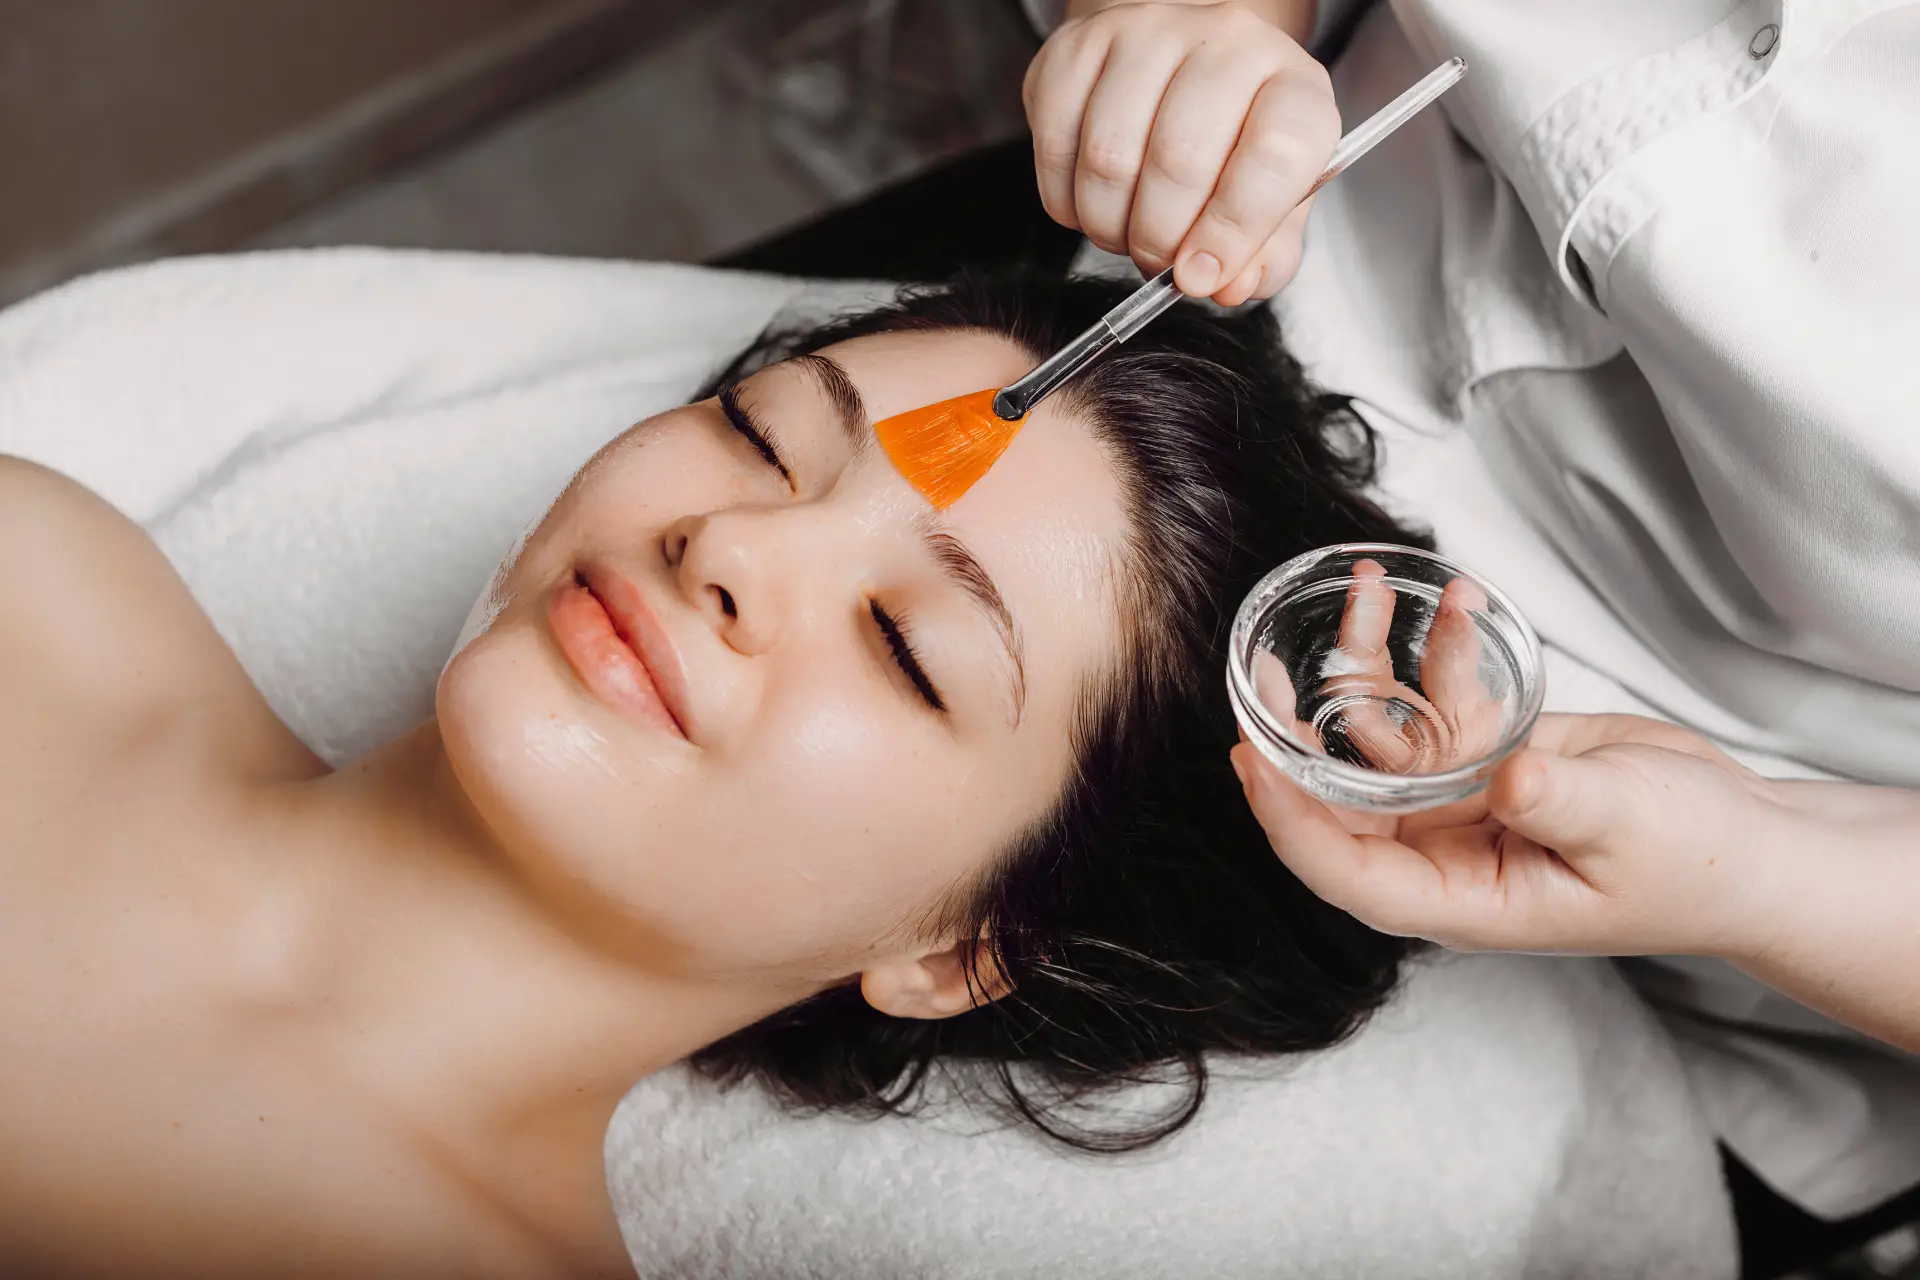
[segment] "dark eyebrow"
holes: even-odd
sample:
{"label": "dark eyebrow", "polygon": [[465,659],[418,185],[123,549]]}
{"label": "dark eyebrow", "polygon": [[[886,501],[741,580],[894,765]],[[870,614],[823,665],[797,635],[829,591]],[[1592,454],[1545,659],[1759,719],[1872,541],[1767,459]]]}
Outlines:
{"label": "dark eyebrow", "polygon": [[811,373],[838,415],[849,442],[856,451],[864,449],[872,439],[872,424],[859,389],[843,366],[830,357],[818,352],[794,357],[793,362]]}
{"label": "dark eyebrow", "polygon": [[1017,727],[1023,715],[1026,692],[1023,649],[1018,628],[994,582],[970,550],[928,516],[921,520],[921,531],[924,543],[946,577],[968,594],[992,624],[1005,649],[1010,664],[1013,724]]}

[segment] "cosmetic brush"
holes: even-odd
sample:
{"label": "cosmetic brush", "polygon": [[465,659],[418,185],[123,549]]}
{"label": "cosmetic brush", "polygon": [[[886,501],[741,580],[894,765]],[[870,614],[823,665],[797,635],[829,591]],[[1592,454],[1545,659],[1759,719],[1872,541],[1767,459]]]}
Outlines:
{"label": "cosmetic brush", "polygon": [[[888,418],[875,425],[876,437],[904,477],[938,509],[948,509],[992,467],[1011,442],[1034,407],[1109,348],[1129,339],[1181,297],[1170,266],[1152,278],[1088,329],[1020,379],[1000,389],[975,392]],[[1325,170],[1302,199],[1310,196],[1442,95],[1466,74],[1465,60],[1455,56],[1340,139]]]}

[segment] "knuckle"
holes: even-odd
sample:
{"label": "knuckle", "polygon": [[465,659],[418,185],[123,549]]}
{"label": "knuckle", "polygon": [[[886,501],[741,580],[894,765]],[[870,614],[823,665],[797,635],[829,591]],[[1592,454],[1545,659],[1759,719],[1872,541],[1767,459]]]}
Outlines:
{"label": "knuckle", "polygon": [[1161,32],[1183,25],[1195,19],[1194,6],[1184,3],[1167,3],[1151,0],[1147,3],[1114,5],[1102,11],[1098,16],[1117,26],[1136,27]]}
{"label": "knuckle", "polygon": [[1314,95],[1323,105],[1327,113],[1333,116],[1337,128],[1338,115],[1334,100],[1332,80],[1328,68],[1313,56],[1303,56],[1289,65],[1289,75],[1314,91]]}
{"label": "knuckle", "polygon": [[1036,134],[1034,141],[1034,151],[1036,163],[1041,170],[1071,173],[1077,160],[1078,148],[1075,141],[1059,132],[1049,131],[1043,134]]}
{"label": "knuckle", "polygon": [[1090,16],[1068,18],[1057,27],[1043,44],[1043,50],[1051,49],[1064,59],[1072,59],[1085,55],[1102,37],[1105,24],[1100,23],[1103,13]]}
{"label": "knuckle", "polygon": [[1244,133],[1238,149],[1247,163],[1272,179],[1304,186],[1318,173],[1326,149],[1319,147],[1319,140],[1298,127],[1264,123],[1255,125]]}
{"label": "knuckle", "polygon": [[1231,200],[1216,199],[1210,202],[1195,233],[1195,242],[1204,243],[1225,263],[1227,254],[1242,257],[1264,231],[1253,224],[1251,212]]}
{"label": "knuckle", "polygon": [[1128,226],[1128,237],[1131,248],[1138,253],[1157,253],[1171,250],[1179,243],[1179,237],[1163,218],[1141,217],[1138,207]]}
{"label": "knuckle", "polygon": [[1094,136],[1078,149],[1078,167],[1083,174],[1097,181],[1117,185],[1131,183],[1138,175],[1140,168],[1140,156],[1137,148],[1123,141],[1108,137]]}
{"label": "knuckle", "polygon": [[1171,264],[1173,246],[1163,239],[1143,237],[1140,233],[1134,232],[1129,235],[1128,251],[1139,263],[1157,270]]}
{"label": "knuckle", "polygon": [[1183,188],[1202,190],[1211,189],[1219,177],[1219,165],[1212,149],[1199,139],[1189,134],[1174,134],[1165,138],[1156,134],[1148,150],[1145,167],[1154,173]]}
{"label": "knuckle", "polygon": [[1222,35],[1236,40],[1262,41],[1277,33],[1272,24],[1236,0],[1226,0],[1212,7],[1211,19]]}

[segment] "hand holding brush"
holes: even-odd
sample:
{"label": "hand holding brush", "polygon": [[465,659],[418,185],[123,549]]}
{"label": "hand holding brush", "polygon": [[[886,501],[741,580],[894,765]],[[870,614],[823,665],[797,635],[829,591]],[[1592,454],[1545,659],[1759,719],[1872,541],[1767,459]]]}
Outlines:
{"label": "hand holding brush", "polygon": [[[1036,405],[1109,348],[1130,338],[1182,296],[1175,282],[1175,268],[1169,267],[1155,276],[1098,322],[1026,375],[1004,388],[983,390],[891,417],[875,425],[876,437],[898,469],[934,507],[944,510],[960,499],[999,459]],[[1439,67],[1341,139],[1324,171],[1308,190],[1309,196],[1431,103],[1465,75],[1466,63],[1457,56]]]}

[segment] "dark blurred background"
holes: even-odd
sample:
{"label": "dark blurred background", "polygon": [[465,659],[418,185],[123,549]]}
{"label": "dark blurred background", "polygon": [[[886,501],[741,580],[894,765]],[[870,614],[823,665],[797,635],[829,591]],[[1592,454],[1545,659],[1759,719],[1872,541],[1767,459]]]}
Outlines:
{"label": "dark blurred background", "polygon": [[176,253],[341,243],[537,252],[707,262],[752,250],[782,232],[964,152],[1022,135],[1019,82],[1037,41],[1015,0],[0,0],[0,305],[91,269]]}

